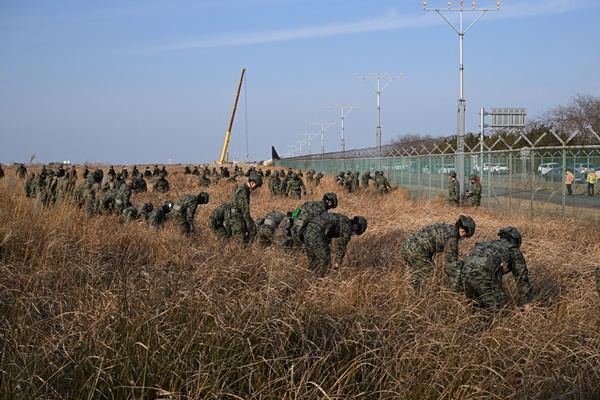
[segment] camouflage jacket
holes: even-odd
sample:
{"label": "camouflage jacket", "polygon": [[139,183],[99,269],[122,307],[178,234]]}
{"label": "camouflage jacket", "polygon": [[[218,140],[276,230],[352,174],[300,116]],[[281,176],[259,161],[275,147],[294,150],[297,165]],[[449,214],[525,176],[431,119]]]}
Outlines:
{"label": "camouflage jacket", "polygon": [[191,194],[184,194],[174,205],[172,211],[173,217],[177,220],[182,221],[184,220],[188,222],[193,223],[193,222],[198,204],[198,196]]}
{"label": "camouflage jacket", "polygon": [[335,256],[335,262],[341,264],[346,252],[346,249],[352,235],[352,223],[351,219],[341,214],[335,213],[324,213],[310,220],[304,232],[305,243],[310,243],[310,238],[316,236],[320,236],[327,239],[330,242],[332,238],[338,238]]}
{"label": "camouflage jacket", "polygon": [[471,182],[470,193],[471,191],[470,196],[475,198],[479,197],[480,199],[481,195],[482,187],[480,183],[476,181],[475,180],[472,184]]}
{"label": "camouflage jacket", "polygon": [[256,227],[255,223],[250,214],[250,194],[251,190],[245,182],[237,187],[232,198],[231,205],[231,219],[245,220],[246,226],[251,234],[256,234]]}
{"label": "camouflage jacket", "polygon": [[463,271],[481,270],[493,277],[501,284],[503,275],[506,273],[511,272],[515,278],[520,296],[524,304],[529,303],[532,297],[531,288],[528,276],[528,271],[524,257],[521,251],[516,245],[505,239],[499,239],[497,240],[487,241],[476,243],[475,247],[471,253],[465,258]]}
{"label": "camouflage jacket", "polygon": [[299,194],[301,193],[306,194],[306,188],[304,183],[301,178],[297,177],[299,178],[294,179],[290,179],[287,183],[286,191],[286,195],[290,193],[290,192],[294,193]]}
{"label": "camouflage jacket", "polygon": [[160,193],[165,193],[169,191],[169,184],[167,180],[163,177],[159,177],[158,179],[154,181],[153,186],[153,190]]}
{"label": "camouflage jacket", "polygon": [[458,202],[460,198],[460,184],[457,179],[451,179],[449,183],[449,191],[448,200],[451,201]]}
{"label": "camouflage jacket", "polygon": [[303,204],[298,209],[298,213],[294,212],[296,216],[293,221],[292,230],[295,235],[300,238],[302,233],[304,229],[312,219],[324,213],[327,213],[326,200],[321,200],[319,201],[308,201]]}
{"label": "camouflage jacket", "polygon": [[403,250],[408,253],[420,255],[431,259],[435,254],[444,251],[445,262],[448,264],[458,260],[458,243],[459,237],[458,230],[454,224],[443,224],[439,223],[425,227],[415,233],[406,240],[403,245]]}
{"label": "camouflage jacket", "polygon": [[211,227],[220,225],[225,224],[229,225],[229,220],[231,204],[229,203],[223,203],[214,209],[214,210],[209,217],[209,224]]}

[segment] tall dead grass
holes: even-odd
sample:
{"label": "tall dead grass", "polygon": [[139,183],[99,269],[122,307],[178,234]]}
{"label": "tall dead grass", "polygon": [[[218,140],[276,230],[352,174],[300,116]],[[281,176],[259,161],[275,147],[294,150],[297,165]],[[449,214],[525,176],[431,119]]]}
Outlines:
{"label": "tall dead grass", "polygon": [[[205,225],[209,215],[218,204],[229,200],[235,186],[225,183],[208,189],[211,203],[199,207],[196,217],[198,231],[186,239],[172,222],[157,232],[140,223],[121,225],[115,217],[92,217],[66,203],[49,209],[24,197],[21,183],[7,167],[7,178],[0,181],[0,397],[7,399],[157,399],[229,398],[234,399],[395,399],[452,398],[487,399],[532,398],[590,399],[600,397],[600,301],[593,285],[593,267],[598,264],[597,227],[564,220],[537,219],[513,212],[450,208],[443,200],[415,201],[400,189],[382,197],[372,191],[352,195],[341,191],[328,179],[308,199],[319,199],[325,191],[337,191],[340,205],[335,211],[351,216],[359,213],[368,219],[369,227],[363,236],[353,237],[342,270],[321,280],[308,277],[306,257],[275,248],[218,243]],[[502,315],[488,316],[459,294],[450,292],[442,266],[418,296],[412,290],[398,249],[406,237],[423,226],[438,222],[454,223],[460,212],[472,216],[478,224],[474,238],[460,243],[463,257],[477,241],[494,239],[499,227],[516,225],[524,235],[523,251],[528,263],[535,299],[533,312],[525,313],[512,300]],[[253,217],[294,209],[303,202],[286,198],[271,199],[265,186],[251,195]],[[145,194],[133,196],[132,202],[175,200],[185,193],[198,193],[195,178],[180,173],[168,176],[173,190],[167,195]],[[517,293],[512,277],[505,277],[508,294]]]}

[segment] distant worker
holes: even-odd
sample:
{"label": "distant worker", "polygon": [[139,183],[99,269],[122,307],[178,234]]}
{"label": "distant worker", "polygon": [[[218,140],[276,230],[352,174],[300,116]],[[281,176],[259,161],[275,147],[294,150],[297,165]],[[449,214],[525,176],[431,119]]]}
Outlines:
{"label": "distant worker", "polygon": [[591,168],[590,171],[587,176],[587,195],[589,196],[593,196],[594,194],[595,189],[595,185],[598,180],[598,177],[596,173],[594,168]]}
{"label": "distant worker", "polygon": [[481,195],[482,187],[477,178],[478,178],[476,174],[470,174],[470,190],[466,191],[465,194],[469,199],[471,206],[479,207],[481,202]]}
{"label": "distant worker", "polygon": [[455,206],[460,206],[460,184],[457,179],[457,175],[455,171],[450,171],[449,176],[450,176],[448,197],[447,199],[449,204]]}
{"label": "distant worker", "polygon": [[185,194],[173,205],[172,216],[178,224],[180,228],[180,232],[184,235],[188,235],[192,232],[194,232],[194,219],[198,204],[207,204],[209,201],[209,194],[205,192],[201,192],[197,195]]}
{"label": "distant worker", "polygon": [[572,173],[570,169],[566,169],[565,183],[568,195],[572,195],[572,185],[574,181],[575,178],[573,173]]}
{"label": "distant worker", "polygon": [[436,254],[443,252],[445,261],[447,265],[458,260],[458,244],[459,240],[470,237],[474,234],[476,227],[474,220],[468,216],[460,215],[457,221],[453,224],[446,224],[440,223],[424,227],[406,239],[401,248],[401,257],[407,262],[412,286],[418,291],[423,281],[431,275],[434,268],[434,264],[433,260]]}
{"label": "distant worker", "polygon": [[250,193],[263,185],[262,178],[259,174],[251,174],[246,183],[239,185],[235,191],[231,201],[231,227],[232,237],[236,238],[241,243],[247,243],[251,241],[255,238],[257,232],[255,223],[250,214]]}
{"label": "distant worker", "polygon": [[[352,219],[341,214],[333,213],[324,213],[309,221],[304,232],[304,244],[309,262],[309,268],[316,276],[323,277],[326,275],[331,267],[337,270],[345,257],[347,246],[353,234],[362,235],[367,228],[367,220],[361,216],[356,216]],[[338,238],[335,254],[335,259],[332,266],[331,253],[331,243],[333,238]]]}
{"label": "distant worker", "polygon": [[498,311],[506,305],[508,299],[502,287],[502,278],[504,274],[512,273],[516,281],[520,299],[526,310],[532,309],[530,304],[532,296],[526,262],[520,249],[522,241],[522,237],[519,231],[513,227],[506,227],[499,230],[500,239],[476,243],[475,247],[463,262],[459,261],[450,264],[450,278],[453,290],[457,292],[465,292],[467,297],[476,301],[482,308],[492,311]]}

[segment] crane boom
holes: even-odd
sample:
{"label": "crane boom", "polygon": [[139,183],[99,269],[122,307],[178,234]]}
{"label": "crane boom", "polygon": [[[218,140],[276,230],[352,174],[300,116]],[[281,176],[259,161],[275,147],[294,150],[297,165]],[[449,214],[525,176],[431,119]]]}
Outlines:
{"label": "crane boom", "polygon": [[240,92],[241,90],[243,79],[244,78],[245,68],[242,68],[240,79],[234,103],[230,120],[223,147],[222,152],[220,159],[220,164],[224,161],[226,156],[232,128]]}

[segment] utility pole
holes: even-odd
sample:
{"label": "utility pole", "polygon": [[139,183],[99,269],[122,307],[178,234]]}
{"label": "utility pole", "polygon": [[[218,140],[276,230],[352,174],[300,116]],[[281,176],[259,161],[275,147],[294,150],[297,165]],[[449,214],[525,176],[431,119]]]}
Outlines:
{"label": "utility pole", "polygon": [[321,153],[323,156],[324,152],[324,134],[325,132],[330,126],[335,124],[335,121],[331,122],[326,121],[322,121],[310,122],[309,120],[309,124],[314,125],[320,125],[321,129]]}
{"label": "utility pole", "polygon": [[[463,66],[463,38],[467,31],[488,11],[499,11],[500,7],[500,1],[496,2],[496,9],[476,8],[476,1],[471,2],[472,8],[464,8],[464,1],[459,1],[459,8],[452,8],[452,1],[447,1],[447,9],[433,8],[427,8],[427,0],[423,1],[423,7],[425,11],[435,11],[440,15],[459,36],[459,76],[460,96],[458,102],[457,125],[457,157],[456,164],[457,178],[461,184],[461,195],[465,193],[464,164],[465,117],[466,101],[464,97]],[[463,30],[463,11],[475,11],[480,13],[477,17],[467,28]],[[459,28],[455,27],[441,12],[455,12],[459,12]]]}
{"label": "utility pole", "polygon": [[361,107],[360,105],[352,106],[349,104],[336,104],[335,106],[331,106],[326,104],[325,107],[334,110],[341,118],[341,147],[342,157],[345,152],[344,124],[344,119],[353,109]]}
{"label": "utility pole", "polygon": [[[375,76],[372,72],[366,77],[359,77],[357,72],[354,77],[364,80],[375,92],[377,96],[377,116],[376,139],[376,145],[379,156],[381,152],[381,122],[380,113],[381,109],[380,102],[380,96],[382,91],[395,79],[402,78],[402,73],[399,74],[399,76],[390,76],[386,73],[383,74],[383,76],[378,72]],[[381,87],[380,79],[389,80]],[[369,80],[376,80],[377,82],[376,88]]]}
{"label": "utility pole", "polygon": [[308,147],[309,151],[309,155],[311,155],[311,143],[312,139],[319,133],[307,132],[303,132],[305,133],[299,133],[299,135],[306,136],[308,137],[307,142],[309,146]]}

